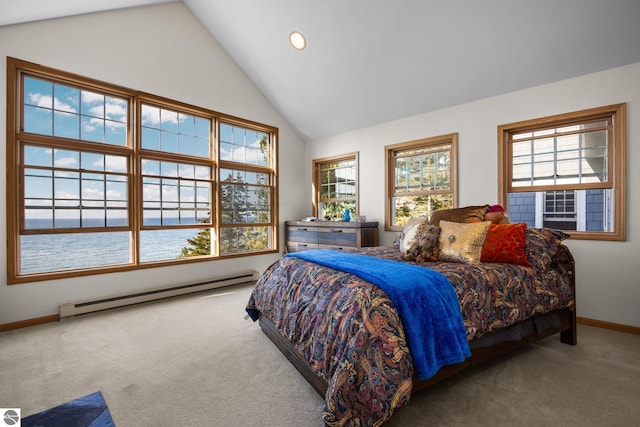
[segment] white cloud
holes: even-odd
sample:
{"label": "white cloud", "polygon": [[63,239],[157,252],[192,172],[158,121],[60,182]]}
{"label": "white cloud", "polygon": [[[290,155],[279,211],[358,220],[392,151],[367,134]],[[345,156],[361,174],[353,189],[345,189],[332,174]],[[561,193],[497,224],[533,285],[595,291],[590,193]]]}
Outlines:
{"label": "white cloud", "polygon": [[112,190],[108,190],[107,193],[107,199],[112,200],[124,200],[124,198],[121,192]]}
{"label": "white cloud", "polygon": [[77,159],[73,157],[65,157],[63,158],[59,158],[55,159],[55,166],[58,167],[72,167],[77,165]]}
{"label": "white cloud", "polygon": [[83,90],[81,94],[82,100],[83,103],[87,103],[89,104],[98,102],[103,103],[105,98],[104,95],[84,90]]}
{"label": "white cloud", "polygon": [[99,123],[102,124],[103,122],[102,120],[96,119],[92,119],[88,122],[83,122],[83,130],[85,130],[87,132],[93,132],[96,128],[97,127],[93,124],[95,123]]}
{"label": "white cloud", "polygon": [[100,200],[104,199],[104,194],[102,190],[98,188],[92,188],[84,186],[82,190],[83,195],[83,199],[100,199]]}
{"label": "white cloud", "polygon": [[[73,202],[77,203],[78,195],[77,193],[61,190],[56,190],[55,194],[55,198],[58,199],[62,199],[69,200]],[[56,201],[56,206],[58,206],[59,202],[60,201]],[[69,204],[66,205],[69,206]]]}
{"label": "white cloud", "polygon": [[143,188],[143,197],[145,201],[151,201],[155,200],[159,201],[160,199],[159,195],[160,195],[159,189],[159,185],[144,185]]}
{"label": "white cloud", "polygon": [[105,161],[105,165],[106,171],[119,172],[127,172],[127,157],[111,156],[106,156]]}
{"label": "white cloud", "polygon": [[[122,122],[126,122],[127,116],[127,112],[126,103],[112,103],[108,102],[105,106],[105,116],[113,120],[117,120]],[[124,126],[121,123],[120,126]]]}
{"label": "white cloud", "polygon": [[39,93],[30,93],[29,98],[31,103],[39,107],[47,108],[51,109],[53,104],[54,109],[67,112],[77,113],[77,110],[69,104],[65,103],[57,98],[53,99],[48,95],[43,95]]}

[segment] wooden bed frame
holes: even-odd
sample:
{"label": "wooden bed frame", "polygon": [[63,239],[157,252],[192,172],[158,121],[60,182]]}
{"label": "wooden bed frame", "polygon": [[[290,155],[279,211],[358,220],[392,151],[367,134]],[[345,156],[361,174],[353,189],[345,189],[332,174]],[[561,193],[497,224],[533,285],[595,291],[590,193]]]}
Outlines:
{"label": "wooden bed frame", "polygon": [[[573,307],[556,311],[561,325],[547,329],[542,332],[534,332],[524,336],[519,340],[515,341],[511,340],[499,342],[489,346],[472,349],[472,355],[461,363],[446,366],[440,369],[434,376],[427,380],[420,380],[414,377],[413,382],[413,388],[414,392],[441,381],[471,367],[490,361],[528,345],[555,334],[560,333],[560,339],[562,343],[573,345],[577,344],[577,331],[575,301],[575,264],[573,258],[568,249],[563,245],[559,245],[558,253],[555,258],[562,260],[563,265],[569,268],[568,272],[571,279],[571,286],[574,297]],[[259,322],[261,329],[320,395],[323,399],[326,395],[327,383],[312,370],[304,358],[283,335],[279,333],[270,319],[260,315]],[[484,336],[489,336],[493,332]]]}

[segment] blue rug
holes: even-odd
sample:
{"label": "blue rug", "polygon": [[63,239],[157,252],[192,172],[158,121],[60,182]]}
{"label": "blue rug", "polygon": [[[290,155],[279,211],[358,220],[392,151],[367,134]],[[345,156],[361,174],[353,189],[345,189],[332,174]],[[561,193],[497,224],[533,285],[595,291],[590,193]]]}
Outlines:
{"label": "blue rug", "polygon": [[86,396],[63,404],[36,414],[31,415],[22,419],[22,427],[115,427],[115,426],[101,392],[99,391]]}

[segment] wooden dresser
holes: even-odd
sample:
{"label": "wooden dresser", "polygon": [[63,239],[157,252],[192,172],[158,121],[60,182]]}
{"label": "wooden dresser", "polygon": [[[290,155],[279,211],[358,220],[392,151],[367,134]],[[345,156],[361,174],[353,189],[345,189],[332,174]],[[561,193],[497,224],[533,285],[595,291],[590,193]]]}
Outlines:
{"label": "wooden dresser", "polygon": [[321,221],[285,221],[285,236],[286,252],[293,252],[311,249],[331,249],[340,250],[351,247],[366,247],[378,245],[378,222],[343,222]]}

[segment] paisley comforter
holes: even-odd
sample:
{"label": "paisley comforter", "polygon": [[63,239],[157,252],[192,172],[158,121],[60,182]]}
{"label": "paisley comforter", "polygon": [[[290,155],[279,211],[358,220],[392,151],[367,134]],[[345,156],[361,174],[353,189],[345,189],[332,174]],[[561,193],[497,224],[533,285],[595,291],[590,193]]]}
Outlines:
{"label": "paisley comforter", "polygon": [[[310,366],[328,385],[325,397],[324,422],[331,426],[378,426],[389,418],[395,409],[407,403],[410,397],[414,370],[410,350],[407,345],[401,319],[388,296],[378,287],[355,276],[292,257],[284,257],[269,268],[258,281],[246,309],[254,318],[258,313],[272,320],[276,327],[308,361]],[[510,264],[486,263],[475,265],[441,262],[432,262],[420,264],[445,274],[458,295],[468,341],[494,330],[512,325],[536,314],[573,306],[573,297],[570,278],[562,269],[552,268],[550,251],[540,254],[530,253],[529,256],[548,256],[548,260],[538,259],[533,268]],[[359,253],[399,261],[402,255],[397,246],[363,248]]]}

